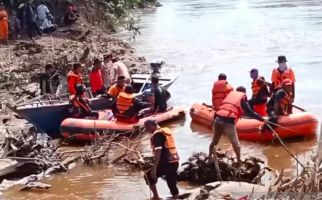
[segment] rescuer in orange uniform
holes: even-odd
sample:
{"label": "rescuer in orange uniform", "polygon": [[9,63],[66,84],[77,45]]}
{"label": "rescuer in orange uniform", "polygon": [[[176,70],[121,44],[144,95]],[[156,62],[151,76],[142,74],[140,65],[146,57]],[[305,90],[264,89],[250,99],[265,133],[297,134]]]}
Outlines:
{"label": "rescuer in orange uniform", "polygon": [[152,134],[151,138],[150,140],[154,155],[154,163],[152,169],[145,173],[145,179],[151,190],[153,194],[153,199],[157,200],[160,199],[158,193],[156,186],[157,181],[159,177],[165,177],[165,179],[172,195],[173,199],[178,199],[179,191],[177,187],[177,171],[179,164],[179,156],[176,147],[174,139],[172,130],[168,128],[163,128],[159,127],[155,120],[147,120],[144,124],[146,131]]}
{"label": "rescuer in orange uniform", "polygon": [[233,90],[233,88],[226,80],[227,78],[225,74],[221,73],[218,77],[218,80],[214,82],[212,90],[212,104],[215,110],[218,110],[226,96]]}
{"label": "rescuer in orange uniform", "polygon": [[8,15],[5,9],[3,2],[0,2],[0,43],[5,44],[7,44],[9,35],[8,17]]}
{"label": "rescuer in orange uniform", "polygon": [[258,75],[258,69],[254,68],[250,71],[250,76],[252,79],[253,80],[251,84],[252,93],[252,97],[249,101],[249,103],[252,109],[254,109],[255,112],[262,116],[267,116],[266,107],[267,100],[270,95],[270,91],[269,91],[267,83],[265,81],[264,77]]}
{"label": "rescuer in orange uniform", "polygon": [[94,96],[96,96],[100,94],[105,94],[105,88],[103,82],[101,71],[102,62],[99,59],[95,58],[94,61],[93,66],[89,75],[90,79],[90,83],[92,92]]}
{"label": "rescuer in orange uniform", "polygon": [[278,60],[277,61],[279,66],[272,71],[271,82],[272,80],[272,88],[274,93],[279,89],[281,88],[281,85],[284,79],[289,79],[293,82],[292,85],[292,101],[294,101],[295,95],[295,78],[294,71],[286,64],[287,60],[285,56],[281,55],[282,56],[278,56]]}
{"label": "rescuer in orange uniform", "polygon": [[140,110],[150,105],[150,103],[142,102],[140,101],[136,98],[135,97],[133,93],[133,89],[131,85],[127,85],[129,86],[126,86],[124,92],[120,92],[116,99],[115,103],[112,107],[113,113],[116,118],[118,121],[122,121],[128,123],[132,123],[137,121],[138,117],[137,116]]}
{"label": "rescuer in orange uniform", "polygon": [[246,91],[244,87],[240,86],[234,91],[230,92],[223,102],[219,109],[215,115],[214,128],[214,132],[212,141],[209,147],[209,155],[211,158],[216,151],[216,146],[219,142],[220,139],[223,134],[227,136],[230,141],[232,145],[237,158],[237,161],[240,165],[241,159],[240,146],[238,136],[236,130],[235,125],[238,120],[244,113],[248,116],[257,120],[264,121],[264,119],[259,115],[252,110],[247,100]]}
{"label": "rescuer in orange uniform", "polygon": [[76,93],[76,85],[78,84],[82,84],[82,80],[81,67],[82,67],[80,63],[75,63],[73,66],[72,70],[68,73],[67,78],[68,91],[70,94],[71,95],[75,95]]}
{"label": "rescuer in orange uniform", "polygon": [[98,113],[94,111],[89,107],[88,103],[88,99],[85,99],[84,96],[85,89],[83,85],[81,84],[77,84],[76,87],[76,94],[70,96],[70,101],[72,105],[72,113],[73,117],[78,118],[93,117],[91,118],[98,119]]}
{"label": "rescuer in orange uniform", "polygon": [[119,94],[120,92],[124,92],[124,88],[126,87],[125,81],[125,77],[123,76],[119,76],[117,80],[117,83],[111,86],[108,91],[107,93],[113,98],[116,98]]}

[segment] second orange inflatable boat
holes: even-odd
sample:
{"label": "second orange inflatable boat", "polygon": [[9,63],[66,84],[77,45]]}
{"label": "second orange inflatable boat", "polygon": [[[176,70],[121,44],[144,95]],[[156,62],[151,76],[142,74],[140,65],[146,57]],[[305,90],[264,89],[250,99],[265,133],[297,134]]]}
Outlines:
{"label": "second orange inflatable boat", "polygon": [[[308,136],[313,135],[317,132],[318,121],[314,115],[308,112],[302,112],[298,111],[288,116],[281,116],[278,120],[278,124],[282,127],[276,127],[275,130],[281,138],[285,138],[297,136]],[[264,123],[260,121],[253,119],[242,118],[237,121],[236,127],[238,135],[240,140],[259,141],[271,141],[273,138],[273,133],[268,133],[262,134],[260,130]],[[215,110],[211,107],[204,104],[199,104],[195,103],[197,104],[193,104],[190,110],[190,114],[192,118],[192,121],[200,124],[208,128],[212,128],[213,118],[214,118]]]}
{"label": "second orange inflatable boat", "polygon": [[[82,119],[70,118],[65,119],[61,124],[61,133],[64,138],[68,138],[81,141],[89,141],[95,139],[104,137],[106,135],[100,134],[104,131],[110,131],[111,133],[115,132],[120,133],[132,132],[136,127],[142,128],[146,120],[151,119],[155,120],[159,123],[168,121],[176,119],[185,116],[184,108],[178,107],[173,107],[162,113],[158,113],[142,118],[136,123],[130,123],[120,122],[113,119],[106,119],[106,118],[106,114],[112,113],[109,109],[108,111],[98,113],[100,114],[99,120]],[[111,117],[107,117],[108,118],[113,118]]]}

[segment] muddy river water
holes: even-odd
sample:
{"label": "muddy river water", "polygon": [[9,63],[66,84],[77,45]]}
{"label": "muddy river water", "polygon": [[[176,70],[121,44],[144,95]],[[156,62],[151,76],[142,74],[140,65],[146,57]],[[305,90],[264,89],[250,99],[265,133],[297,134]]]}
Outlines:
{"label": "muddy river water", "polygon": [[[285,54],[296,75],[296,104],[301,106],[313,113],[321,120],[322,114],[322,81],[321,77],[322,67],[322,3],[318,0],[223,0],[162,0],[163,7],[145,12],[138,24],[142,33],[135,41],[130,42],[137,50],[140,55],[146,56],[149,60],[162,59],[177,66],[167,71],[180,76],[170,89],[172,96],[170,104],[186,106],[188,112],[191,104],[195,102],[210,102],[212,83],[220,72],[226,73],[229,81],[233,86],[245,85],[250,96],[250,80],[248,71],[253,67],[257,67],[262,75],[270,79],[272,68],[276,66],[275,61],[278,55]],[[79,166],[65,174],[60,174],[44,181],[52,184],[52,190],[41,192],[17,192],[17,187],[5,192],[2,198],[19,200],[28,199],[66,199],[70,200],[83,199],[148,199],[149,191],[145,184],[141,173],[121,168],[116,168],[104,166],[89,168]],[[193,151],[207,151],[211,138],[211,132],[191,123],[189,113],[184,120],[169,124],[176,132],[176,141],[182,161],[187,159]],[[260,144],[241,141],[243,156],[251,155],[261,157],[271,167],[277,170],[284,168],[290,173],[292,169],[296,169],[294,160],[277,144]],[[317,137],[313,138],[288,140],[287,145],[302,161],[310,158],[311,152],[316,146]],[[232,149],[227,139],[223,138],[220,143],[221,147],[233,154]],[[160,194],[165,195],[169,194],[164,181],[159,181]],[[149,143],[147,138],[141,145],[144,151],[149,151]],[[185,184],[180,184],[181,189],[192,187]],[[126,33],[118,33],[120,37],[127,38]]]}

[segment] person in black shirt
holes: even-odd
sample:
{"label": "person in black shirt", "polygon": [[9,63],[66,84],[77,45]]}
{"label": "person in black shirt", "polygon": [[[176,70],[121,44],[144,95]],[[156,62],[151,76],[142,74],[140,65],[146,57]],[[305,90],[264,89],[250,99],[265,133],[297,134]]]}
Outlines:
{"label": "person in black shirt", "polygon": [[151,78],[151,88],[154,94],[155,100],[155,105],[154,107],[156,112],[165,112],[167,109],[167,101],[171,96],[171,94],[164,88],[160,86],[159,85],[159,81],[158,77],[153,75]]}
{"label": "person in black shirt", "polygon": [[174,140],[172,131],[168,128],[163,128],[159,127],[155,120],[147,120],[144,124],[147,131],[152,134],[151,139],[151,145],[153,149],[154,157],[154,163],[153,168],[147,171],[145,175],[145,179],[151,190],[153,194],[153,199],[156,200],[160,199],[157,191],[156,184],[159,177],[165,176],[166,181],[172,195],[174,199],[178,198],[179,191],[177,187],[177,171],[179,164],[179,157],[176,148]]}

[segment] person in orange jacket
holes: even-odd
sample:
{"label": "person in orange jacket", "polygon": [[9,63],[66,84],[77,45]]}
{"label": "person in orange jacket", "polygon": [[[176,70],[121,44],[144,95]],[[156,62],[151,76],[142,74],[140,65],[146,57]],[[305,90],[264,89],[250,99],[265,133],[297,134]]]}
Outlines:
{"label": "person in orange jacket", "polygon": [[250,76],[252,79],[253,80],[251,84],[252,92],[252,97],[249,101],[249,103],[252,109],[254,109],[255,112],[262,116],[267,116],[266,107],[267,100],[270,95],[270,91],[269,91],[267,83],[266,84],[265,79],[263,76],[259,76],[258,69],[254,68],[250,71]]}
{"label": "person in orange jacket", "polygon": [[166,127],[162,128],[158,125],[156,121],[151,119],[147,119],[144,123],[145,128],[148,133],[152,134],[150,141],[154,156],[154,163],[151,169],[146,171],[144,177],[151,190],[153,194],[152,199],[160,199],[159,196],[156,185],[159,177],[164,177],[167,183],[169,189],[174,200],[179,198],[179,191],[177,185],[177,172],[179,164],[179,156],[175,142],[174,134],[172,130]]}
{"label": "person in orange jacket", "polygon": [[88,104],[89,103],[88,99],[85,99],[84,97],[85,87],[81,84],[77,84],[76,87],[76,94],[70,96],[70,102],[72,105],[72,116],[76,118],[82,118],[89,117],[91,118],[98,119],[99,115],[98,112],[92,110]]}
{"label": "person in orange jacket", "polygon": [[70,94],[71,95],[75,95],[76,93],[76,85],[78,84],[82,84],[82,77],[81,70],[82,67],[80,63],[75,63],[73,66],[72,70],[68,73],[67,78],[68,91]]}
{"label": "person in orange jacket", "polygon": [[112,109],[113,113],[118,121],[121,121],[127,123],[132,123],[138,121],[138,115],[139,111],[145,108],[151,104],[149,103],[140,101],[133,93],[133,88],[131,85],[127,85],[125,88],[124,92],[120,92],[116,99],[115,103],[113,104]]}
{"label": "person in orange jacket", "polygon": [[110,97],[115,98],[118,96],[120,92],[124,92],[125,87],[126,87],[125,81],[125,77],[123,76],[119,76],[117,80],[117,83],[111,86],[108,91],[107,93]]}
{"label": "person in orange jacket", "polygon": [[295,75],[293,70],[286,64],[287,60],[285,56],[284,55],[280,55],[277,60],[276,62],[278,63],[278,67],[273,70],[272,73],[271,79],[272,83],[272,90],[274,93],[281,88],[281,85],[284,79],[289,79],[293,82],[292,89],[292,101],[294,101],[295,95]]}
{"label": "person in orange jacket", "polygon": [[263,118],[252,110],[247,100],[246,91],[245,87],[239,86],[236,90],[229,93],[222,103],[219,109],[215,114],[214,127],[214,132],[212,141],[209,147],[209,157],[213,158],[212,157],[216,150],[216,146],[219,142],[222,135],[226,135],[230,141],[232,145],[237,158],[237,161],[240,165],[241,161],[241,150],[239,141],[235,125],[239,119],[244,113],[248,116],[252,118],[256,119],[260,121],[265,121]]}
{"label": "person in orange jacket", "polygon": [[5,44],[9,43],[8,42],[9,32],[8,19],[8,15],[6,11],[3,3],[1,1],[0,6],[0,43]]}
{"label": "person in orange jacket", "polygon": [[226,80],[227,78],[225,74],[221,73],[220,73],[218,77],[218,80],[214,82],[212,90],[212,104],[215,110],[218,110],[222,102],[225,98],[233,89],[233,88]]}
{"label": "person in orange jacket", "polygon": [[95,58],[94,61],[93,66],[89,75],[91,88],[93,95],[96,96],[100,94],[104,94],[105,92],[105,88],[103,84],[103,81],[101,71],[101,67],[102,63],[99,59]]}

